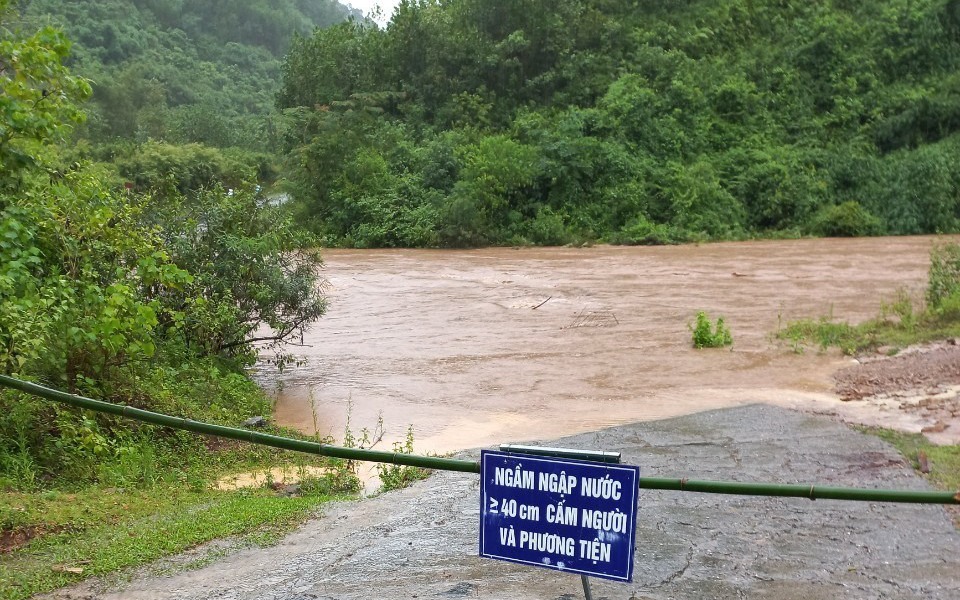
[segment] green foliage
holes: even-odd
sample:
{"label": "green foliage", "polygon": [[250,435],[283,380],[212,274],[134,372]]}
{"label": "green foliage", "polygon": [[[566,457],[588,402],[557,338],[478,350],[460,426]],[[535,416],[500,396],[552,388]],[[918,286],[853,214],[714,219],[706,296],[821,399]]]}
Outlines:
{"label": "green foliage", "polygon": [[102,187],[95,170],[79,169],[44,187],[35,176],[17,197],[1,197],[6,207],[0,211],[0,230],[5,233],[0,248],[0,368],[13,373],[33,373],[74,390],[80,376],[105,376],[110,369],[153,356],[156,345],[154,334],[160,317],[175,319],[176,315],[166,314],[157,297],[165,290],[175,289],[192,280],[192,276],[173,265],[156,232],[142,222],[141,207]]}
{"label": "green foliage", "polygon": [[[255,356],[249,336],[263,325],[270,341],[278,344],[321,314],[325,305],[316,285],[317,256],[300,250],[314,241],[293,231],[290,221],[242,182],[252,172],[230,166],[230,161],[253,163],[254,155],[147,144],[131,157],[148,178],[138,183],[157,187],[152,196],[118,189],[116,172],[70,158],[56,143],[69,124],[82,120],[77,103],[89,94],[89,85],[62,66],[68,44],[60,32],[47,28],[33,35],[9,28],[9,2],[0,0],[0,111],[9,118],[0,127],[0,371],[88,395],[185,417],[235,426],[251,415],[269,413],[269,399],[238,367]],[[258,451],[212,452],[203,438],[57,405],[5,389],[0,391],[0,528],[6,539],[37,536],[23,551],[5,555],[0,568],[0,596],[21,599],[69,583],[76,576],[56,572],[55,566],[82,560],[85,575],[96,575],[143,563],[217,537],[246,533],[263,539],[289,527],[325,498],[318,493],[339,492],[337,480],[306,487],[308,497],[289,499],[264,491],[214,492],[207,489],[212,477],[238,462],[273,463],[277,455]],[[231,194],[219,187],[233,169],[238,188]],[[118,486],[125,490],[122,500],[111,496]]]}
{"label": "green foliage", "polygon": [[880,220],[868,212],[857,201],[848,201],[839,205],[825,206],[814,215],[810,228],[819,235],[830,237],[855,237],[877,235],[882,232],[882,224]]}
{"label": "green foliage", "polygon": [[667,224],[658,224],[650,222],[647,218],[641,215],[617,232],[607,237],[610,243],[626,245],[662,245],[679,244],[688,239],[688,234],[682,230],[673,227]]}
{"label": "green foliage", "polygon": [[198,143],[218,147],[240,146],[251,150],[274,150],[275,128],[271,115],[280,72],[280,58],[286,53],[294,36],[360,16],[359,12],[331,0],[234,0],[230,2],[186,2],[182,0],[89,0],[82,2],[61,2],[57,0],[35,0],[25,3],[25,17],[33,22],[58,24],[74,42],[72,69],[93,81],[93,100],[87,125],[79,133],[100,144],[118,139],[142,143],[152,139],[175,143]]}
{"label": "green foliage", "polygon": [[536,149],[502,136],[488,136],[482,138],[479,143],[461,147],[461,176],[451,192],[451,201],[441,213],[441,236],[447,245],[460,246],[481,245],[493,242],[499,231],[503,230],[511,218],[525,200],[525,193],[533,181],[535,174],[534,168],[538,159]]}
{"label": "green foliage", "polygon": [[[384,492],[407,487],[418,480],[426,478],[429,472],[425,469],[418,467],[378,463],[377,468],[379,478],[381,482],[380,491]],[[414,436],[413,427],[409,426],[404,442],[394,442],[392,452],[400,454],[414,454]]]}
{"label": "green foliage", "polygon": [[[161,303],[174,317],[163,322],[173,336],[182,340],[188,349],[201,355],[224,355],[250,357],[256,355],[251,343],[254,339],[276,346],[301,333],[304,327],[319,318],[325,312],[326,304],[317,282],[320,260],[313,237],[295,228],[289,216],[257,195],[254,187],[247,186],[231,191],[215,188],[189,196],[155,196],[149,204],[152,217],[160,228],[173,263],[193,275],[193,279],[178,290],[171,290],[164,294]],[[252,337],[262,326],[270,329]]]}
{"label": "green foliage", "polygon": [[906,290],[902,288],[897,291],[896,299],[889,303],[885,302],[881,303],[881,316],[890,311],[899,321],[899,326],[907,332],[912,332],[918,323],[919,315],[914,306],[914,300]]}
{"label": "green foliage", "polygon": [[[774,0],[613,3],[588,0],[501,2],[467,0],[460,2],[402,2],[385,30],[348,23],[296,40],[284,62],[282,90],[277,99],[296,135],[284,139],[294,158],[288,170],[299,210],[330,243],[346,245],[473,245],[607,240],[617,243],[671,243],[684,240],[735,239],[758,235],[877,235],[960,231],[960,179],[953,167],[960,158],[960,80],[955,73],[960,57],[955,10],[939,1],[875,0],[859,3],[786,3]],[[374,176],[362,185],[350,173],[361,157]]]}
{"label": "green foliage", "polygon": [[89,96],[92,90],[88,81],[71,75],[64,65],[71,44],[61,31],[47,26],[27,35],[17,30],[16,15],[12,12],[10,0],[0,0],[0,191],[6,191],[19,186],[21,171],[37,164],[37,155],[41,146],[55,142],[73,125],[82,121],[84,116],[73,103]]}
{"label": "green foliage", "polygon": [[[63,119],[75,119],[87,88],[61,65],[66,43],[57,31],[42,29],[42,37],[3,29],[3,44],[16,50],[16,63],[3,63],[3,86],[12,90],[7,106],[17,115],[12,128],[4,129],[6,157],[29,151],[28,159],[4,165],[0,190],[0,371],[66,390],[181,415],[235,425],[244,418],[269,411],[267,399],[238,368],[256,357],[252,335],[263,327],[259,341],[279,345],[323,313],[325,305],[317,286],[318,257],[310,250],[315,239],[295,231],[289,218],[256,194],[256,187],[241,185],[231,194],[216,184],[223,175],[181,157],[205,155],[201,147],[175,149],[156,144],[145,146],[162,188],[150,196],[116,189],[114,172],[85,162],[66,162],[55,144]],[[156,466],[178,451],[181,462],[204,452],[201,441],[150,431],[140,431],[114,418],[55,406],[6,390],[0,393],[0,481],[5,486],[29,489],[51,479],[61,484],[97,481],[149,486],[156,478]],[[30,86],[51,86],[57,95],[30,102]],[[189,177],[173,166],[201,169]],[[188,197],[175,190],[178,184],[191,191]]]}
{"label": "green foliage", "polygon": [[709,348],[717,348],[731,345],[733,340],[730,332],[724,322],[723,317],[718,317],[715,326],[711,321],[704,311],[697,312],[697,321],[695,326],[691,326],[693,344],[696,349]]}
{"label": "green foliage", "polygon": [[156,188],[172,186],[180,192],[185,193],[215,186],[238,187],[242,182],[254,180],[257,174],[252,166],[229,160],[220,150],[196,144],[174,145],[156,142],[147,142],[126,155],[117,158],[115,162],[121,176],[134,184],[134,188],[139,191],[148,191]]}
{"label": "green foliage", "polygon": [[548,205],[539,209],[535,217],[525,226],[526,236],[532,244],[547,246],[560,246],[572,243],[576,240],[569,230],[562,215],[555,213]]}
{"label": "green foliage", "polygon": [[934,312],[946,316],[960,317],[960,244],[953,243],[938,245],[931,250],[931,260],[926,298],[929,308]]}

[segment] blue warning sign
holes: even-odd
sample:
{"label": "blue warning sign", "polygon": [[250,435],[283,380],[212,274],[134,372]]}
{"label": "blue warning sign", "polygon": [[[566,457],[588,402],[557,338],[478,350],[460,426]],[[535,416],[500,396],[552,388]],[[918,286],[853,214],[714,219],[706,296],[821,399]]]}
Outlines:
{"label": "blue warning sign", "polygon": [[639,483],[639,467],[633,466],[487,451],[481,453],[481,501],[480,556],[585,575],[628,582],[632,580]]}

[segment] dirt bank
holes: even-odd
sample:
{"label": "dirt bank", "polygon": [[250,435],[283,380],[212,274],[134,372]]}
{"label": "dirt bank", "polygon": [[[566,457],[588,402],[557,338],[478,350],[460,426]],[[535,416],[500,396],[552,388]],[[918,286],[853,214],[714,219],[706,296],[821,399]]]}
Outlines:
{"label": "dirt bank", "polygon": [[[834,501],[726,496],[643,490],[640,499],[635,579],[631,585],[594,581],[594,597],[611,599],[736,598],[794,600],[883,599],[952,600],[960,597],[960,537],[942,507]],[[139,578],[111,590],[96,582],[56,594],[54,598],[155,599],[359,600],[410,598],[554,599],[567,600],[582,597],[578,577],[477,558],[479,508],[478,479],[472,475],[439,473],[409,489],[362,501],[335,505],[274,548],[242,550],[203,568],[170,576]],[[629,425],[547,442],[551,445],[621,451],[627,463],[641,465],[641,475],[914,489],[928,488],[892,448],[875,437],[855,433],[832,420],[764,405],[751,405],[654,422]]]}
{"label": "dirt bank", "polygon": [[836,393],[843,402],[834,412],[856,422],[922,432],[934,443],[960,443],[960,348],[955,340],[910,347],[895,356],[884,356],[882,349],[877,355],[858,357],[853,364],[838,371],[834,376]]}

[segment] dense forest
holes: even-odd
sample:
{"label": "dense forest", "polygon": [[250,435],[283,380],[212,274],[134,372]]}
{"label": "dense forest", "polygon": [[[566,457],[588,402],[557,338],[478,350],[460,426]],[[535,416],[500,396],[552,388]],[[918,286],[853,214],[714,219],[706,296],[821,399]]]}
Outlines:
{"label": "dense forest", "polygon": [[661,243],[760,236],[913,234],[960,230],[960,74],[960,3],[956,0],[885,0],[805,2],[774,0],[691,0],[668,2],[641,0],[403,0],[385,29],[347,22],[295,40],[283,64],[283,85],[277,104],[295,125],[287,128],[288,178],[301,217],[332,246],[471,246],[488,244]]}
{"label": "dense forest", "polygon": [[129,180],[142,192],[173,181],[182,192],[220,183],[231,189],[254,179],[268,184],[277,178],[282,127],[275,106],[283,57],[294,36],[350,19],[362,19],[360,13],[333,0],[244,0],[189,2],[182,0],[92,0],[68,3],[59,0],[24,0],[13,4],[19,7],[17,21],[27,27],[53,26],[63,31],[72,45],[64,62],[71,72],[88,80],[94,93],[83,105],[85,120],[74,128],[68,162],[93,161],[109,164],[118,184]]}

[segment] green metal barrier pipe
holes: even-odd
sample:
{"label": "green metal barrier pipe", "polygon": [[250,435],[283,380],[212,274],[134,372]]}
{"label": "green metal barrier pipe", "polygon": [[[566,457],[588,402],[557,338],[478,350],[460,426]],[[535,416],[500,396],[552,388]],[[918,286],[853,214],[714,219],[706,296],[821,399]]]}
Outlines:
{"label": "green metal barrier pipe", "polygon": [[211,424],[167,415],[70,394],[0,374],[0,386],[12,388],[31,395],[81,408],[120,416],[152,424],[249,442],[288,450],[352,460],[377,462],[472,473],[479,473],[478,462],[413,455],[393,452],[358,449],[293,439],[254,431]]}
{"label": "green metal barrier pipe", "polygon": [[[479,474],[480,466],[478,462],[472,461],[351,448],[292,439],[243,429],[215,425],[161,414],[74,395],[0,374],[0,385],[46,399],[85,409],[112,414],[158,425],[249,442],[284,449],[351,460],[378,462]],[[722,494],[769,496],[883,502],[939,504],[960,504],[960,493],[906,490],[886,490],[791,484],[752,483],[649,477],[641,477],[639,488]]]}

